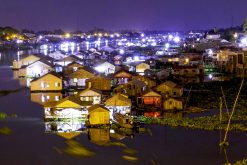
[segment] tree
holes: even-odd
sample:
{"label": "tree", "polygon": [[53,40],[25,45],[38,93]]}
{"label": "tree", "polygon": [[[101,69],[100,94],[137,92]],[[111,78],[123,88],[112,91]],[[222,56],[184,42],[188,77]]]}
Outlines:
{"label": "tree", "polygon": [[243,30],[247,35],[247,18],[246,18],[243,25]]}

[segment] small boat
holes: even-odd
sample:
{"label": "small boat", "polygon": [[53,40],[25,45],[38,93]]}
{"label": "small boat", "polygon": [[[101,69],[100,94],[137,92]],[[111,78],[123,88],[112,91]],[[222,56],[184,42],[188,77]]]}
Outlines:
{"label": "small boat", "polygon": [[113,116],[113,118],[116,123],[117,124],[124,128],[132,129],[134,126],[134,122],[132,117],[118,113],[114,113]]}

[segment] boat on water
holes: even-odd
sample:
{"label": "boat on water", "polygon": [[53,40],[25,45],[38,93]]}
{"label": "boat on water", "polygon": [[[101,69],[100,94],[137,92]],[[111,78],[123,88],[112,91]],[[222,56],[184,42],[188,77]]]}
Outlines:
{"label": "boat on water", "polygon": [[118,113],[114,113],[113,115],[113,119],[115,123],[124,128],[126,128],[130,129],[134,128],[134,121],[132,117],[130,116],[125,115]]}

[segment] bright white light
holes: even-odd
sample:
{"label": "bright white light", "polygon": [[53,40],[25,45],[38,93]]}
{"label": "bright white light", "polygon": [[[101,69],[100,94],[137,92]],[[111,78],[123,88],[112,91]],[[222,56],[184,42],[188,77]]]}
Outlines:
{"label": "bright white light", "polygon": [[145,42],[147,40],[144,38],[143,37],[142,42]]}
{"label": "bright white light", "polygon": [[67,42],[65,42],[61,44],[61,48],[63,49],[64,48],[68,48],[69,47],[69,43]]}
{"label": "bright white light", "polygon": [[133,43],[129,42],[127,42],[126,45],[127,46],[129,47],[135,45]]}
{"label": "bright white light", "polygon": [[139,61],[139,56],[134,56],[134,61]]}
{"label": "bright white light", "polygon": [[106,46],[108,46],[108,40],[105,41]]}
{"label": "bright white light", "polygon": [[176,36],[177,37],[174,37],[173,41],[177,43],[180,42],[180,37]]}
{"label": "bright white light", "polygon": [[114,38],[114,35],[112,34],[109,36],[112,38]]}
{"label": "bright white light", "polygon": [[141,37],[144,37],[145,36],[143,32],[141,35]]}
{"label": "bright white light", "polygon": [[213,55],[213,50],[211,49],[209,49],[208,52],[209,55]]}
{"label": "bright white light", "polygon": [[158,43],[155,42],[151,43],[151,46],[156,46],[157,44]]}
{"label": "bright white light", "polygon": [[208,78],[209,76],[209,79],[212,79],[213,75],[212,77],[212,74],[209,74]]}
{"label": "bright white light", "polygon": [[95,66],[95,70],[101,73],[105,72],[106,69],[108,69],[104,66],[101,65],[96,67]]}
{"label": "bright white light", "polygon": [[173,35],[169,34],[168,39],[170,42],[173,38]]}
{"label": "bright white light", "polygon": [[40,48],[41,49],[47,50],[48,49],[48,45],[41,45]]}
{"label": "bright white light", "polygon": [[242,38],[241,41],[242,44],[247,44],[247,38]]}
{"label": "bright white light", "polygon": [[39,38],[40,39],[44,38],[40,35]]}
{"label": "bright white light", "polygon": [[89,50],[89,42],[86,42],[86,49]]}
{"label": "bright white light", "polygon": [[122,42],[118,42],[118,46],[122,46]]}
{"label": "bright white light", "polygon": [[124,50],[122,49],[120,49],[119,53],[122,54],[124,54]]}
{"label": "bright white light", "polygon": [[21,40],[17,40],[16,43],[19,44],[24,42]]}
{"label": "bright white light", "polygon": [[169,42],[168,44],[167,42],[165,45],[166,48],[169,48],[170,46]]}

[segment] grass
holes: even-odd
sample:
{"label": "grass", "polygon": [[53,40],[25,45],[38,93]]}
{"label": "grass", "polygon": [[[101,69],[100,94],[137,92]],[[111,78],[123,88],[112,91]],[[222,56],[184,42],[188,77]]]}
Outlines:
{"label": "grass", "polygon": [[247,159],[243,159],[243,160],[236,161],[235,163],[227,163],[224,165],[247,165]]}
{"label": "grass", "polygon": [[[146,124],[151,124],[164,125],[172,127],[183,127],[193,129],[198,129],[211,131],[216,130],[226,130],[227,126],[228,116],[225,112],[222,115],[222,123],[220,123],[219,116],[219,115],[210,116],[193,118],[158,118],[139,116],[141,117],[136,117],[135,120],[142,122]],[[247,116],[244,116],[235,114],[232,118],[232,123],[229,127],[229,130],[240,131],[247,131]]]}
{"label": "grass", "polygon": [[5,119],[9,116],[5,113],[0,112],[0,120]]}

